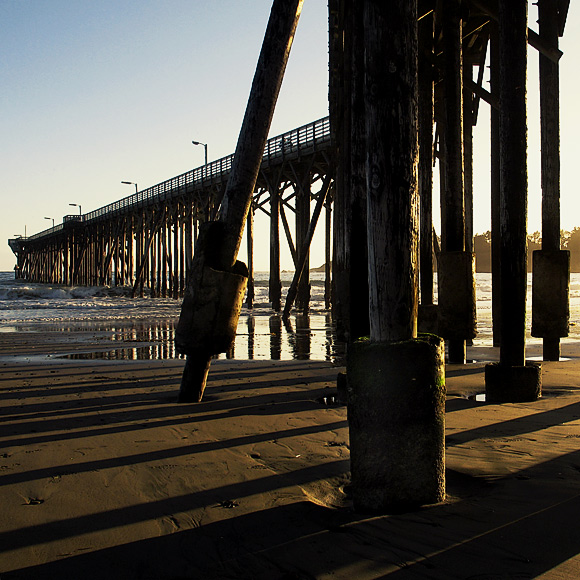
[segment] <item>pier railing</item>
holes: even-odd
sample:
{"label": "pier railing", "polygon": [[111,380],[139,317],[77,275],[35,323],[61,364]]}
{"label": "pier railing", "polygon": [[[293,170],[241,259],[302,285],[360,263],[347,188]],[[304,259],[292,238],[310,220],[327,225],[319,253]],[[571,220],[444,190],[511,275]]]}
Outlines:
{"label": "pier railing", "polygon": [[[95,220],[142,205],[147,205],[160,201],[167,200],[182,193],[184,189],[198,186],[202,189],[217,182],[223,182],[231,170],[234,154],[229,155],[194,169],[133,194],[81,216],[75,216],[75,222],[86,223]],[[330,126],[329,117],[325,117],[269,139],[266,144],[262,163],[271,164],[278,163],[287,158],[295,159],[323,145],[327,144],[330,140]],[[33,240],[63,230],[63,224],[58,224],[53,227],[28,237],[27,240]]]}

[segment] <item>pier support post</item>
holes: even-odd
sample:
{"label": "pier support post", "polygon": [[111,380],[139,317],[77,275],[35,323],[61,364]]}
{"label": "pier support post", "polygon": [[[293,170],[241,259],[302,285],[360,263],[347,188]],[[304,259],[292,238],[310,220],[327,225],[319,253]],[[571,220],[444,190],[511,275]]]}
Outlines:
{"label": "pier support post", "polygon": [[348,412],[351,448],[352,491],[355,509],[362,511],[383,512],[440,501],[444,498],[444,382],[443,341],[434,335],[417,338],[418,264],[418,203],[417,165],[418,159],[417,65],[418,49],[417,26],[417,3],[397,0],[387,3],[376,0],[364,0],[365,106],[367,149],[368,273],[369,287],[370,339],[353,342],[347,356]]}
{"label": "pier support post", "polygon": [[[500,250],[501,237],[500,228],[500,137],[499,122],[500,114],[499,109],[492,106],[490,113],[490,145],[491,219],[491,259],[492,281],[492,314],[493,346],[498,348],[501,344],[501,283]],[[499,75],[499,34],[498,23],[491,21],[490,48],[490,75],[492,95],[499,101],[500,84]]]}
{"label": "pier support post", "polygon": [[325,205],[325,291],[324,293],[325,309],[330,310],[332,299],[331,274],[331,263],[332,259],[331,248],[331,239],[332,233],[331,229],[332,219],[332,205],[329,199]]}
{"label": "pier support post", "polygon": [[[442,222],[442,251],[440,262],[444,257],[445,253],[449,252],[454,256],[465,250],[465,219],[463,130],[462,31],[461,4],[460,0],[447,0],[443,5],[442,13],[445,108],[444,136],[445,146],[445,179],[444,202],[445,210]],[[454,316],[455,305],[448,295],[454,293],[454,287],[448,285],[449,277],[438,277],[440,319],[447,319]],[[449,341],[449,362],[463,364],[465,360],[465,340],[473,336],[460,336],[457,331],[451,335],[440,329],[443,337]],[[462,311],[475,313],[475,303],[463,305]],[[464,267],[463,274],[473,277],[473,269]],[[466,328],[475,324],[470,321],[464,321],[461,327]],[[471,298],[471,293],[463,293],[460,298],[465,299]],[[452,305],[452,312],[447,312],[448,305]],[[467,287],[474,283],[467,281]]]}
{"label": "pier support post", "polygon": [[560,357],[560,337],[568,336],[569,318],[569,290],[570,268],[570,251],[559,250],[538,250],[533,252],[533,271],[532,294],[533,305],[532,312],[532,324],[531,333],[533,337],[543,337],[543,361],[553,360],[558,361]]}
{"label": "pier support post", "polygon": [[247,237],[247,247],[248,269],[248,280],[246,302],[246,306],[248,309],[252,309],[255,295],[254,278],[253,253],[254,241],[254,212],[253,207],[249,209],[247,221],[247,229],[246,233]]}
{"label": "pier support post", "polygon": [[367,152],[365,110],[365,70],[364,55],[360,47],[364,44],[363,5],[362,0],[352,0],[347,36],[351,40],[345,43],[351,70],[349,75],[350,85],[347,97],[350,103],[350,133],[349,137],[350,147],[348,163],[350,164],[349,179],[346,195],[346,240],[349,266],[348,279],[349,297],[347,327],[350,342],[369,334],[369,308],[367,215],[366,152]]}
{"label": "pier support post", "polygon": [[[304,0],[274,0],[254,78],[225,193],[221,203],[217,222],[209,225],[204,235],[200,235],[194,257],[191,282],[186,291],[175,336],[177,351],[188,355],[182,380],[179,400],[185,402],[201,400],[205,387],[211,355],[231,350],[247,280],[247,267],[236,260],[251,203],[274,110]],[[223,331],[233,327],[233,334]]]}
{"label": "pier support post", "polygon": [[348,278],[349,268],[347,252],[346,212],[347,189],[350,176],[350,94],[347,90],[350,86],[350,56],[345,43],[350,41],[350,36],[345,32],[351,21],[352,1],[336,0],[328,0],[329,20],[329,111],[332,151],[332,160],[335,177],[333,219],[332,284],[332,310],[338,337],[345,341],[348,336],[348,321],[349,289]]}
{"label": "pier support post", "polygon": [[277,188],[272,188],[270,195],[270,260],[269,283],[269,299],[272,309],[276,312],[280,312],[281,308],[281,288],[280,265],[280,193]]}
{"label": "pier support post", "polygon": [[[558,361],[560,357],[560,338],[568,335],[569,313],[569,253],[560,249],[560,197],[559,70],[558,64],[540,52],[539,57],[540,88],[541,146],[542,222],[542,250],[533,253],[532,320],[532,336],[543,337],[543,361]],[[546,45],[555,49],[559,46],[558,0],[538,0],[539,33]]]}
{"label": "pier support post", "polygon": [[311,287],[310,282],[310,246],[308,245],[303,258],[301,255],[302,250],[304,249],[310,223],[311,188],[310,177],[310,171],[304,177],[301,184],[297,189],[295,201],[296,217],[296,232],[295,236],[296,244],[296,251],[298,259],[304,259],[304,263],[303,267],[296,263],[295,268],[296,272],[301,266],[301,273],[296,296],[296,307],[302,312],[306,314],[309,309]]}
{"label": "pier support post", "polygon": [[525,364],[525,336],[527,277],[527,129],[526,106],[527,25],[527,0],[499,0],[500,149],[501,162],[500,209],[500,222],[501,238],[500,251],[501,273],[501,343],[499,364],[487,364],[485,376],[487,397],[489,401],[506,402],[535,400],[541,394],[541,366]]}

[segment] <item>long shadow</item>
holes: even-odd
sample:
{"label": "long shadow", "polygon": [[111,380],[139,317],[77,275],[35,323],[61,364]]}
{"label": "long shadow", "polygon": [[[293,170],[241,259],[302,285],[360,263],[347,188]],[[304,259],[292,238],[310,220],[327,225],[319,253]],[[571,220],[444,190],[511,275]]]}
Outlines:
{"label": "long shadow", "polygon": [[520,417],[452,434],[446,438],[448,445],[456,445],[475,440],[495,437],[521,435],[528,433],[578,420],[580,416],[580,402],[574,402],[565,406]]}
{"label": "long shadow", "polygon": [[[76,394],[80,389],[89,390],[100,387],[104,390],[116,390],[126,388],[127,383],[137,382],[142,386],[167,386],[168,381],[180,382],[182,374],[174,369],[164,369],[136,369],[132,372],[116,372],[110,369],[95,371],[89,376],[86,372],[79,374],[86,380],[78,381],[71,379],[70,383],[64,382],[63,378],[70,376],[62,373],[58,375],[59,382],[40,387],[36,385],[22,385],[14,387],[4,393],[2,398],[15,398],[19,395],[29,398],[37,396],[46,396],[48,391],[51,396],[72,394]],[[232,389],[238,388],[241,383],[245,384],[250,383],[254,386],[259,386],[265,383],[270,384],[290,385],[300,383],[302,378],[304,382],[335,381],[337,370],[324,368],[298,369],[278,368],[274,367],[261,370],[249,371],[243,369],[233,372],[211,373],[209,377],[208,386],[220,385],[225,386],[229,384]],[[21,380],[33,380],[37,382],[45,380],[54,379],[53,373],[44,373],[29,377],[21,377]],[[285,379],[280,378],[281,373],[287,374],[292,371],[292,376]],[[155,370],[161,371],[154,375]]]}
{"label": "long shadow", "polygon": [[[111,434],[154,428],[187,424],[191,425],[205,421],[240,416],[254,415],[258,416],[285,413],[296,415],[302,412],[320,408],[315,399],[325,393],[324,386],[316,389],[270,394],[243,398],[242,404],[229,400],[211,400],[194,405],[172,404],[152,409],[147,406],[134,410],[93,414],[67,418],[66,422],[59,418],[3,426],[0,430],[2,437],[16,437],[13,439],[4,439],[1,444],[5,447],[14,447]],[[30,435],[38,431],[43,434]]]}
{"label": "long shadow", "polygon": [[[256,580],[315,579],[332,575],[345,578],[345,570],[366,569],[366,578],[451,580],[469,577],[488,578],[535,578],[580,554],[580,536],[575,532],[580,505],[580,494],[572,484],[558,490],[548,486],[536,501],[521,501],[525,494],[516,485],[496,496],[493,489],[482,492],[475,487],[465,494],[464,481],[459,480],[451,491],[464,498],[457,502],[439,504],[403,514],[375,517],[360,516],[347,508],[331,509],[305,501],[238,515],[234,510],[220,521],[168,535],[137,541],[4,574],[2,580],[70,578],[122,580],[129,578],[152,579]],[[0,544],[6,540],[10,549],[104,529],[177,513],[205,505],[218,506],[219,497],[237,498],[242,506],[246,494],[270,491],[288,484],[286,476],[275,476],[151,504],[24,529],[0,536]],[[342,472],[344,461],[290,473],[295,485]],[[580,451],[522,471],[520,476],[532,478],[540,471],[556,474],[563,463],[580,463]],[[495,488],[512,482],[498,481]],[[507,503],[510,509],[497,509]]]}
{"label": "long shadow", "polygon": [[[24,364],[9,362],[9,367],[5,370],[0,369],[0,381],[13,381],[16,376],[25,377],[34,373],[55,374],[50,371],[56,371],[61,375],[63,370],[72,377],[77,376],[86,376],[88,368],[92,368],[95,373],[112,371],[114,367],[119,367],[118,372],[119,376],[140,372],[147,373],[153,371],[169,371],[179,376],[183,369],[184,361],[180,360],[148,361],[107,361],[95,365],[95,361],[78,361],[72,362],[51,360],[44,364]],[[251,378],[260,376],[265,373],[273,373],[281,371],[303,371],[308,372],[314,369],[326,369],[330,372],[336,369],[329,362],[316,360],[302,361],[237,361],[244,368],[243,374]],[[236,366],[236,361],[223,360],[217,360],[212,363],[210,377],[219,380],[233,376],[239,376],[240,370]]]}
{"label": "long shadow", "polygon": [[4,473],[0,478],[0,486],[53,477],[57,475],[70,475],[153,462],[167,459],[192,455],[228,448],[229,449],[240,446],[256,444],[262,442],[301,436],[344,428],[348,425],[346,420],[335,422],[271,432],[259,433],[247,436],[201,443],[131,455],[63,465],[17,473]]}
{"label": "long shadow", "polygon": [[124,395],[120,397],[102,398],[71,400],[70,399],[51,402],[24,404],[18,406],[3,409],[0,422],[31,419],[36,418],[46,418],[52,415],[62,418],[67,415],[108,410],[115,408],[121,409],[141,404],[146,405],[167,403],[167,397],[159,393],[138,393],[133,395]]}
{"label": "long shadow", "polygon": [[[149,374],[138,375],[132,374],[126,378],[120,373],[114,377],[95,375],[94,379],[86,382],[65,384],[60,383],[41,388],[37,386],[29,386],[17,387],[6,393],[0,393],[0,400],[11,400],[23,395],[27,398],[72,395],[85,391],[97,390],[106,392],[127,389],[127,383],[137,382],[139,388],[167,387],[170,381],[175,382],[176,396],[180,379],[180,375],[175,374],[165,375],[160,378],[153,377]],[[208,385],[208,393],[215,385],[224,390],[239,390],[240,386],[250,383],[254,389],[263,386],[293,386],[300,382],[296,376],[285,378],[272,379],[271,375],[289,370],[284,368],[266,369],[262,371],[247,372],[215,373],[211,374]],[[304,382],[321,382],[325,381],[334,382],[336,378],[336,371],[330,368],[328,374],[317,374],[313,375],[305,368]],[[228,385],[216,385],[218,382],[234,379],[238,382],[232,382]],[[44,377],[34,376],[35,381]],[[297,371],[302,369],[291,369]],[[110,371],[100,371],[105,373]]]}
{"label": "long shadow", "polygon": [[341,475],[349,470],[349,460],[337,460],[331,462],[307,467],[290,472],[280,473],[253,480],[249,480],[184,495],[74,518],[26,527],[11,531],[0,533],[0,553],[21,548],[72,537],[86,533],[106,530],[117,527],[164,517],[171,514],[215,506],[219,506],[221,502],[234,498],[240,501],[251,495],[271,492],[284,487],[302,485],[325,478]]}

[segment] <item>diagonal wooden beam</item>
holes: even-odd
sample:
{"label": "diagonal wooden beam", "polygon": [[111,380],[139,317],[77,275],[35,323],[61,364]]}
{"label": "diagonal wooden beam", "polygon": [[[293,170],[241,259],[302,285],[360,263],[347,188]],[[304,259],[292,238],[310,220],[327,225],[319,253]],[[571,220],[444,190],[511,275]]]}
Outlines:
{"label": "diagonal wooden beam", "polygon": [[318,220],[332,181],[332,176],[328,174],[324,182],[313,213],[303,245],[300,251],[299,261],[296,267],[295,274],[287,294],[286,301],[283,313],[283,319],[287,320],[298,291],[298,287],[304,268],[309,249],[312,241]]}

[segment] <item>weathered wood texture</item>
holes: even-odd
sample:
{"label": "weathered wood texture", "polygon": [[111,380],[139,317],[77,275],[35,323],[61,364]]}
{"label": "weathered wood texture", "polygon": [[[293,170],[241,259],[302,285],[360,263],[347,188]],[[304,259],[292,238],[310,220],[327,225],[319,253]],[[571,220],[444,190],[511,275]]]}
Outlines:
{"label": "weathered wood texture", "polygon": [[[179,398],[183,402],[200,401],[203,395],[211,356],[232,347],[243,296],[241,288],[231,293],[229,302],[214,288],[213,275],[211,284],[206,285],[210,272],[217,271],[228,282],[234,275],[233,269],[239,270],[236,260],[251,203],[274,110],[302,6],[303,0],[274,0],[231,169],[217,222],[203,239],[199,240],[192,267],[192,279],[185,295],[175,336],[176,345],[179,351],[187,355]],[[213,343],[210,339],[216,331],[214,321],[226,319],[230,316],[226,325],[234,330],[229,345]],[[215,317],[204,315],[216,311]],[[242,287],[245,293],[245,280]]]}
{"label": "weathered wood texture", "polygon": [[367,150],[364,90],[365,76],[364,52],[360,49],[364,42],[363,15],[363,2],[359,0],[351,0],[351,13],[349,17],[349,41],[346,45],[351,71],[349,76],[350,82],[345,98],[349,104],[350,148],[350,157],[348,161],[350,168],[345,201],[346,205],[345,241],[349,267],[347,282],[349,301],[346,326],[348,330],[348,337],[352,341],[369,334],[368,242],[367,231],[367,211],[366,154]]}
{"label": "weathered wood texture", "polygon": [[418,295],[418,214],[417,167],[418,163],[417,102],[417,56],[418,48],[416,3],[403,1],[392,2],[366,1],[364,8],[365,52],[365,103],[367,142],[367,190],[370,335],[372,341],[389,342],[409,339],[416,336]]}
{"label": "weathered wood texture", "polygon": [[500,161],[501,183],[500,187],[501,281],[501,335],[500,364],[510,366],[523,366],[525,362],[525,332],[527,276],[527,131],[526,94],[527,36],[527,0],[499,0],[500,112]]}
{"label": "weathered wood texture", "polygon": [[461,12],[461,0],[446,0],[443,4],[443,16],[442,20],[443,32],[444,88],[445,117],[444,124],[445,156],[445,219],[442,225],[442,251],[461,251],[465,249],[464,237],[465,233],[463,155],[462,55]]}

